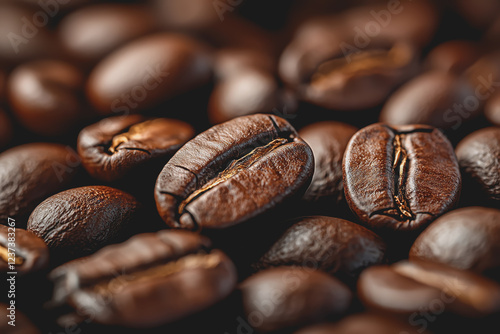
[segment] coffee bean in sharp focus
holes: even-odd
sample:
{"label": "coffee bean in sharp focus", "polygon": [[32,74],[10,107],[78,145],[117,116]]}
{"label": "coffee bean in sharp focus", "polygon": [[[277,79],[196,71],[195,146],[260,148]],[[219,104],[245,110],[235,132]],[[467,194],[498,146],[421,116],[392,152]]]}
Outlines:
{"label": "coffee bean in sharp focus", "polygon": [[213,127],[186,143],[165,166],[157,180],[155,191],[156,204],[161,217],[170,227],[190,229],[220,229],[241,223],[266,212],[285,202],[306,189],[312,175],[314,162],[311,149],[297,134],[291,125],[285,120],[275,116],[259,114],[237,118]]}
{"label": "coffee bean in sharp focus", "polygon": [[[118,116],[105,119],[82,130],[78,138],[78,153],[82,159],[82,163],[89,174],[98,179],[106,181],[113,181],[129,175],[140,167],[148,163],[158,162],[159,170],[178,149],[194,136],[194,129],[188,124],[178,120],[162,118],[151,119],[138,115]],[[154,173],[158,171],[149,171]]]}
{"label": "coffee bean in sharp focus", "polygon": [[[47,246],[43,240],[31,232],[18,228],[14,228],[2,225],[0,225],[0,271],[4,273],[14,271],[9,269],[9,265],[12,261],[15,266],[15,271],[20,275],[26,275],[47,268],[49,261],[49,251]],[[15,250],[15,257],[9,255],[9,248],[11,251]],[[13,244],[16,247],[12,247],[9,243]],[[11,240],[15,240],[15,242],[11,242]]]}
{"label": "coffee bean in sharp focus", "polygon": [[436,220],[418,236],[410,251],[410,259],[422,259],[441,263],[461,269],[474,271],[478,273],[484,273],[490,271],[500,272],[500,237],[500,210],[480,207],[468,207],[449,212]]}
{"label": "coffee bean in sharp focus", "polygon": [[139,216],[140,205],[134,197],[120,190],[104,186],[88,186],[66,190],[48,198],[37,206],[30,216],[27,229],[44,240],[50,249],[51,256],[57,263],[70,260],[91,254],[103,247],[113,243],[121,241],[130,236],[133,231],[140,229],[136,224],[142,223]]}
{"label": "coffee bean in sharp focus", "polygon": [[464,179],[464,197],[470,197],[470,201],[481,201],[482,205],[490,205],[496,207],[500,204],[500,127],[487,127],[474,132],[460,141],[456,148],[456,153]]}
{"label": "coffee bean in sharp focus", "polygon": [[135,236],[124,243],[107,247],[88,257],[70,262],[54,269],[49,276],[55,284],[54,294],[52,304],[56,306],[68,304],[75,310],[91,310],[92,313],[87,315],[92,321],[103,324],[140,328],[152,327],[175,321],[207,308],[229,295],[236,285],[236,274],[233,264],[220,250],[210,250],[209,240],[197,234],[183,231],[161,231],[155,234],[143,234]]}
{"label": "coffee bean in sharp focus", "polygon": [[78,123],[83,119],[85,110],[84,108],[83,95],[84,78],[82,73],[75,67],[64,62],[46,60],[26,63],[16,68],[9,77],[8,84],[8,98],[14,114],[19,120],[22,125],[32,132],[45,136],[52,136],[63,135],[74,129]]}
{"label": "coffee bean in sharp focus", "polygon": [[416,77],[404,85],[390,97],[384,106],[380,116],[380,121],[386,123],[396,125],[425,124],[440,128],[457,130],[461,126],[463,122],[470,120],[479,115],[482,109],[478,99],[472,100],[473,104],[468,104],[471,98],[476,96],[473,86],[467,81],[454,74],[441,71],[431,71]]}
{"label": "coffee bean in sharp focus", "polygon": [[271,332],[279,330],[323,321],[327,318],[337,317],[345,313],[351,304],[352,292],[341,282],[325,273],[306,268],[286,267],[279,267],[262,271],[243,281],[239,287],[241,291],[244,310],[249,324],[259,332]]}
{"label": "coffee bean in sharp focus", "polygon": [[283,234],[269,249],[254,266],[260,269],[288,265],[311,267],[324,271],[337,277],[351,281],[357,277],[361,271],[370,266],[382,263],[385,259],[386,246],[383,240],[370,230],[346,220],[330,217],[314,216],[301,218],[287,230]]}
{"label": "coffee bean in sharp focus", "polygon": [[346,150],[343,165],[343,176],[346,199],[350,207],[362,222],[373,228],[386,231],[411,232],[420,231],[439,216],[453,208],[459,199],[461,184],[460,170],[451,144],[441,132],[433,127],[422,125],[394,126],[378,123],[362,129],[352,137]]}
{"label": "coffee bean in sharp focus", "polygon": [[299,136],[311,147],[314,156],[315,166],[313,177],[310,185],[304,195],[304,199],[309,202],[316,202],[320,201],[325,202],[325,206],[333,208],[343,200],[344,196],[342,177],[342,162],[344,153],[347,145],[351,137],[355,134],[358,129],[348,124],[331,121],[323,121],[306,126],[299,131]]}
{"label": "coffee bean in sharp focus", "polygon": [[155,20],[152,14],[143,6],[120,4],[100,4],[92,6],[84,7],[71,13],[65,17],[59,25],[58,30],[63,46],[73,59],[78,60],[80,64],[91,66],[108,54],[124,44],[130,41],[155,30],[156,26]]}
{"label": "coffee bean in sharp focus", "polygon": [[91,104],[103,114],[137,112],[152,107],[165,100],[208,83],[211,76],[212,66],[212,56],[209,47],[202,43],[187,36],[165,33],[146,36],[132,42],[115,51],[98,63],[91,73],[87,83],[87,94]]}
{"label": "coffee bean in sharp focus", "polygon": [[36,205],[51,195],[68,187],[71,183],[79,167],[79,159],[77,154],[69,147],[57,144],[41,143],[33,143],[15,147],[0,154],[0,218],[5,225],[8,218],[16,219],[18,227],[25,227],[27,218]]}

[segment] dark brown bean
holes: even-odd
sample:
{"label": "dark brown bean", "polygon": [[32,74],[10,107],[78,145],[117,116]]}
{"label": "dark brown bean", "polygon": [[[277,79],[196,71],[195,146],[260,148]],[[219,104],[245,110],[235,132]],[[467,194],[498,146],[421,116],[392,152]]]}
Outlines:
{"label": "dark brown bean", "polygon": [[336,279],[318,271],[289,267],[280,267],[262,271],[242,282],[239,288],[242,292],[243,304],[246,316],[250,325],[262,332],[271,332],[286,328],[309,324],[321,321],[328,317],[341,315],[346,312],[351,302],[352,296],[351,292],[346,286]]}
{"label": "dark brown bean", "polygon": [[481,199],[496,205],[500,202],[500,127],[488,127],[474,132],[463,139],[458,145],[456,149],[457,157],[462,171],[466,187],[463,189],[470,195],[474,194]]}
{"label": "dark brown bean", "polygon": [[348,124],[331,121],[325,121],[312,124],[303,128],[299,131],[299,135],[311,148],[313,152],[315,163],[315,169],[311,183],[304,196],[304,200],[314,202],[321,200],[327,200],[329,205],[333,206],[343,200],[344,196],[342,177],[342,162],[345,150],[350,139],[354,135],[358,129]]}
{"label": "dark brown bean", "polygon": [[69,304],[77,311],[81,309],[87,310],[89,316],[94,322],[138,328],[152,327],[175,321],[207,308],[224,298],[234,289],[237,279],[233,264],[223,253],[217,250],[209,251],[210,241],[194,233],[179,231],[162,231],[155,234],[143,234],[135,236],[124,243],[107,247],[89,257],[70,262],[59,267],[50,273],[50,277],[55,283],[53,305]]}
{"label": "dark brown bean", "polygon": [[77,60],[80,63],[91,65],[95,63],[114,50],[124,44],[132,40],[155,30],[155,21],[152,14],[144,7],[135,5],[115,4],[100,4],[87,7],[77,10],[66,16],[59,25],[59,34],[63,47],[68,51],[72,58]]}
{"label": "dark brown bean", "polygon": [[[14,271],[21,275],[26,275],[47,268],[49,261],[49,251],[47,246],[43,240],[32,233],[23,229],[10,226],[0,225],[0,271],[4,273]],[[15,270],[11,270],[9,264],[15,264]],[[15,258],[13,258],[8,254],[15,251]],[[10,240],[16,240],[13,242]]]}
{"label": "dark brown bean", "polygon": [[58,262],[66,261],[91,254],[103,247],[126,237],[130,234],[138,218],[137,216],[140,205],[134,197],[120,190],[104,186],[87,186],[72,189],[61,192],[48,198],[37,206],[30,216],[27,229],[44,240],[50,249],[51,255]]}
{"label": "dark brown bean", "polygon": [[165,166],[158,178],[155,189],[155,197],[158,211],[169,227],[192,229],[205,228],[211,229],[224,228],[240,223],[264,213],[291,198],[307,186],[313,173],[313,157],[310,149],[287,121],[279,117],[259,114],[241,117],[213,127],[193,139],[183,146]]}
{"label": "dark brown bean", "polygon": [[137,112],[154,106],[167,99],[207,83],[211,75],[212,63],[211,55],[208,48],[203,44],[191,38],[181,35],[163,33],[144,37],[132,42],[117,50],[102,60],[93,70],[88,80],[87,87],[88,97],[95,108],[104,114]]}
{"label": "dark brown bean", "polygon": [[415,258],[439,262],[459,269],[470,270],[480,273],[490,270],[500,269],[500,235],[500,210],[477,207],[469,207],[452,211],[439,218],[420,234],[413,245],[410,252],[410,260]]}
{"label": "dark brown bean", "polygon": [[255,266],[260,269],[285,265],[312,267],[342,278],[352,279],[357,277],[362,270],[372,265],[379,264],[384,261],[386,246],[383,240],[373,232],[349,221],[337,218],[317,216],[300,219],[287,230],[283,234],[262,257]]}
{"label": "dark brown bean", "polygon": [[188,124],[179,120],[161,118],[149,119],[139,115],[132,115],[128,116],[118,116],[105,119],[82,130],[78,138],[78,153],[82,159],[82,163],[89,174],[98,179],[111,181],[122,178],[140,166],[153,161],[157,161],[163,166],[174,153],[194,135],[194,129]]}
{"label": "dark brown bean", "polygon": [[35,133],[47,136],[61,135],[67,133],[73,129],[83,116],[84,111],[82,98],[84,81],[83,74],[76,68],[66,63],[57,61],[38,61],[24,64],[15,69],[9,77],[8,86],[8,98],[14,113],[24,127]]}
{"label": "dark brown bean", "polygon": [[79,159],[76,153],[71,148],[56,144],[34,143],[20,146],[10,149],[0,155],[0,218],[3,224],[9,217],[17,220],[18,227],[26,226],[26,219],[36,205],[49,196],[68,187],[79,167]]}
{"label": "dark brown bean", "polygon": [[238,75],[239,71],[244,71],[251,69],[260,70],[267,73],[273,73],[276,64],[273,58],[266,53],[251,49],[237,48],[223,48],[216,52],[214,62],[214,68],[215,76],[220,80],[228,78],[234,75]]}
{"label": "dark brown bean", "polygon": [[496,126],[500,126],[500,94],[496,93],[498,94],[493,95],[486,103],[484,113],[485,111],[485,115],[489,122]]}
{"label": "dark brown bean", "polygon": [[471,41],[461,40],[452,40],[440,44],[431,50],[425,59],[424,66],[427,70],[435,70],[453,73],[459,75],[481,57],[481,50],[479,44]]}
{"label": "dark brown bean", "polygon": [[455,130],[459,128],[463,122],[477,116],[482,110],[482,102],[477,99],[475,93],[474,88],[465,80],[461,79],[453,73],[448,73],[441,71],[434,71],[425,73],[415,78],[403,86],[391,96],[384,106],[380,116],[380,121],[386,123],[396,125],[425,124],[444,129],[451,128]]}
{"label": "dark brown bean", "polygon": [[454,207],[459,198],[461,187],[461,178],[458,163],[451,144],[439,130],[428,126],[420,125],[398,126],[392,127],[382,123],[378,123],[360,130],[352,137],[346,150],[343,165],[343,176],[345,193],[348,204],[359,219],[371,227],[392,231],[420,231],[436,218]]}

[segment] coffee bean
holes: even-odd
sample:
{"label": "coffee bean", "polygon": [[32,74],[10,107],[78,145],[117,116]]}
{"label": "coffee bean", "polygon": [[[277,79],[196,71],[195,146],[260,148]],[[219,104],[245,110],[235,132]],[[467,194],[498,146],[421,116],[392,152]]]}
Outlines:
{"label": "coffee bean", "polygon": [[91,256],[62,265],[51,272],[50,277],[55,283],[52,305],[68,304],[76,310],[89,310],[87,315],[93,322],[139,328],[152,327],[175,321],[207,308],[226,297],[234,288],[237,280],[234,266],[226,255],[217,250],[209,251],[210,241],[194,233],[179,231],[162,231],[155,234],[143,234],[135,236],[124,243],[107,247]]}
{"label": "coffee bean", "polygon": [[4,334],[41,334],[42,332],[32,324],[30,320],[20,311],[14,308],[13,313],[9,309],[12,305],[5,304],[0,302],[0,316],[3,320],[0,323],[0,332]]}
{"label": "coffee bean", "polygon": [[405,333],[410,334],[428,334],[429,332],[424,329],[413,327],[408,323],[392,317],[388,317],[380,314],[366,312],[368,313],[359,313],[348,316],[335,323],[328,323],[315,325],[307,327],[295,332],[295,334],[401,334]]}
{"label": "coffee bean", "polygon": [[225,9],[225,5],[228,5],[231,11],[232,7],[230,3],[214,3],[210,0],[192,0],[188,2],[183,0],[171,0],[167,1],[159,0],[151,0],[151,7],[161,23],[167,30],[181,30],[196,31],[205,29],[212,24],[221,22],[220,21],[217,9],[220,4]]}
{"label": "coffee bean", "polygon": [[484,113],[485,111],[485,115],[489,122],[496,126],[500,126],[500,94],[494,94],[486,103],[485,108]]}
{"label": "coffee bean", "polygon": [[380,116],[380,121],[386,123],[396,125],[425,124],[440,128],[451,128],[455,130],[459,128],[463,122],[471,119],[477,116],[481,111],[482,102],[475,95],[474,88],[466,81],[461,79],[454,74],[440,71],[434,71],[425,73],[415,78],[406,84],[393,94],[384,106]]}
{"label": "coffee bean", "polygon": [[325,121],[312,124],[303,128],[299,131],[299,135],[311,148],[313,152],[315,163],[315,167],[313,177],[311,183],[304,196],[304,200],[314,202],[324,200],[328,200],[328,205],[332,206],[339,203],[344,197],[343,193],[342,170],[342,161],[345,149],[350,139],[358,129],[348,124],[330,121]]}
{"label": "coffee bean", "polygon": [[461,177],[457,161],[450,143],[439,130],[425,125],[391,126],[380,123],[366,127],[357,132],[351,139],[346,150],[343,165],[343,176],[346,199],[350,207],[360,220],[371,227],[391,231],[417,231],[422,229],[439,216],[454,207],[458,200],[461,188]]}
{"label": "coffee bean", "polygon": [[372,265],[379,264],[384,261],[386,247],[384,241],[374,233],[365,228],[346,220],[330,217],[314,216],[300,219],[287,230],[282,235],[258,262],[255,266],[260,269],[285,265],[292,265],[308,267],[312,267],[342,278],[352,279],[357,277],[362,270]]}
{"label": "coffee bean", "polygon": [[132,42],[117,50],[105,58],[95,67],[90,75],[87,85],[87,92],[90,102],[103,114],[137,112],[155,106],[162,101],[200,86],[208,82],[211,74],[212,61],[209,49],[203,44],[193,39],[180,35],[163,33],[144,37]]}
{"label": "coffee bean", "polygon": [[48,198],[37,206],[30,216],[28,223],[28,230],[43,239],[50,249],[51,255],[57,262],[61,262],[92,254],[99,249],[105,246],[118,241],[128,236],[133,228],[132,224],[137,224],[138,212],[140,205],[134,197],[120,190],[104,186],[87,186],[72,189],[61,192]]}
{"label": "coffee bean", "polygon": [[500,251],[500,210],[478,207],[470,207],[452,211],[439,218],[420,234],[413,245],[410,252],[410,259],[416,258],[438,262],[461,269],[470,270],[480,273],[490,270],[500,269],[500,260],[497,256]]}
{"label": "coffee bean", "polygon": [[4,110],[0,108],[0,150],[4,148],[8,145],[12,138],[13,134],[12,123],[9,117]]}
{"label": "coffee bean", "polygon": [[156,25],[153,16],[145,7],[133,5],[117,4],[101,4],[82,8],[75,11],[65,17],[59,25],[59,35],[64,48],[68,51],[72,58],[77,60],[81,64],[92,65],[117,48],[132,40],[155,30]]}
{"label": "coffee bean", "polygon": [[77,123],[83,116],[83,104],[80,97],[83,92],[83,74],[74,67],[63,62],[51,61],[38,61],[25,64],[19,67],[10,75],[8,83],[8,95],[10,104],[16,116],[23,125],[32,132],[46,136],[51,136],[65,134],[74,128]]}
{"label": "coffee bean", "polygon": [[[23,229],[4,226],[0,224],[0,271],[5,273],[14,271],[8,265],[14,263],[16,272],[20,275],[25,275],[47,268],[49,261],[49,251],[44,241],[32,233]],[[11,254],[12,252],[15,256]]]}
{"label": "coffee bean", "polygon": [[223,228],[237,224],[270,210],[307,187],[313,172],[313,158],[311,150],[286,120],[278,117],[259,114],[237,118],[233,120],[213,127],[196,137],[181,148],[165,166],[158,178],[155,189],[155,197],[159,213],[169,227],[193,229],[204,228]]}
{"label": "coffee bean", "polygon": [[82,163],[89,174],[98,179],[112,181],[123,177],[135,170],[140,166],[155,160],[163,166],[178,149],[194,135],[194,129],[188,124],[178,120],[161,118],[149,119],[139,115],[132,115],[128,116],[118,116],[105,119],[82,130],[78,138],[78,152],[82,159]]}
{"label": "coffee bean", "polygon": [[268,54],[251,49],[237,48],[222,48],[215,53],[214,66],[214,72],[217,79],[222,80],[237,75],[241,71],[245,71],[250,69],[259,70],[268,73],[273,73],[276,65],[274,59]]}
{"label": "coffee bean", "polygon": [[338,316],[346,312],[350,305],[352,297],[351,291],[346,286],[336,279],[318,271],[291,267],[280,267],[262,271],[242,282],[239,288],[242,292],[243,304],[246,316],[250,325],[260,332],[270,332],[278,330],[322,321],[327,317]]}
{"label": "coffee bean", "polygon": [[79,161],[77,154],[70,148],[57,144],[33,143],[15,147],[0,154],[0,218],[4,224],[8,217],[12,218],[17,220],[18,227],[25,227],[27,217],[37,204],[49,196],[68,187],[78,169]]}
{"label": "coffee bean", "polygon": [[424,66],[427,70],[436,71],[434,70],[452,73],[459,75],[475,62],[481,55],[480,46],[475,42],[463,40],[455,40],[442,43],[432,49],[425,59]]}
{"label": "coffee bean", "polygon": [[216,124],[224,122],[240,116],[245,116],[250,114],[279,112],[283,111],[292,116],[296,112],[297,104],[293,95],[286,95],[285,91],[280,88],[274,76],[267,72],[253,69],[239,70],[237,75],[233,75],[225,79],[216,86],[211,96],[208,107],[208,115],[212,124]]}
{"label": "coffee bean", "polygon": [[472,194],[479,197],[496,206],[500,201],[500,127],[489,127],[474,132],[462,140],[458,145],[456,149],[456,153],[463,175],[465,181],[464,191],[474,191]]}

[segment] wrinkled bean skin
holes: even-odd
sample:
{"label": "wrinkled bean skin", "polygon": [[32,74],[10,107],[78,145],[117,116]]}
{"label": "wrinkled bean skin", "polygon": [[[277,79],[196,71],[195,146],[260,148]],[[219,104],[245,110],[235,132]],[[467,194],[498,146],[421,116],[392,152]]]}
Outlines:
{"label": "wrinkled bean skin", "polygon": [[439,218],[420,234],[410,250],[410,259],[422,259],[445,264],[459,269],[470,270],[481,274],[490,271],[500,271],[500,260],[498,256],[500,252],[500,210],[480,207],[469,207],[452,211]]}
{"label": "wrinkled bean skin", "polygon": [[91,73],[87,83],[87,95],[93,106],[103,114],[137,112],[152,107],[167,99],[205,84],[211,78],[212,57],[208,47],[202,43],[190,38],[179,35],[163,33],[144,37],[134,41],[115,51],[98,63]]}
{"label": "wrinkled bean skin", "polygon": [[30,216],[28,223],[28,230],[43,239],[49,248],[53,258],[60,260],[69,260],[88,255],[107,245],[129,236],[137,221],[137,216],[140,206],[134,197],[120,190],[104,186],[88,186],[66,190],[48,198],[37,206]]}
{"label": "wrinkled bean skin", "polygon": [[8,252],[10,240],[9,240],[14,234],[15,242],[15,248],[16,259],[15,257],[16,272],[20,275],[27,275],[46,268],[49,262],[49,251],[47,246],[43,240],[32,233],[28,231],[18,228],[13,229],[3,225],[0,225],[0,272],[6,273],[13,270],[9,270],[9,263]]}
{"label": "wrinkled bean skin", "polygon": [[299,135],[312,149],[315,161],[315,167],[313,177],[311,183],[304,196],[304,200],[313,202],[321,200],[327,200],[332,205],[337,204],[344,198],[343,193],[342,170],[342,161],[345,150],[350,139],[357,131],[358,129],[348,124],[330,121],[325,121],[312,124],[303,128],[299,131]]}
{"label": "wrinkled bean skin", "polygon": [[[100,4],[93,6],[85,7],[79,10],[73,12],[65,17],[59,26],[59,35],[64,48],[70,54],[72,58],[76,58],[80,63],[92,65],[114,50],[126,43],[141,36],[154,31],[156,25],[152,14],[147,11],[146,8],[140,6],[117,4]],[[106,30],[105,34],[101,33]]]}
{"label": "wrinkled bean skin", "polygon": [[[352,293],[346,286],[336,279],[322,272],[291,267],[279,267],[260,272],[242,282],[239,287],[242,294],[244,310],[247,316],[258,312],[262,315],[254,326],[259,332],[271,332],[286,328],[320,321],[328,317],[343,314],[349,307],[352,297]],[[263,305],[268,305],[271,297],[280,295],[278,299],[273,299],[273,308],[264,314],[261,313]],[[249,318],[251,326],[253,321]]]}
{"label": "wrinkled bean skin", "polygon": [[362,270],[369,266],[379,264],[384,261],[386,246],[383,240],[373,232],[349,221],[336,218],[317,216],[302,218],[288,229],[261,258],[255,266],[260,269],[284,265],[295,266],[308,266],[313,263],[315,268],[339,277],[352,279],[357,277]]}
{"label": "wrinkled bean skin", "polygon": [[463,188],[470,194],[474,194],[484,200],[488,204],[490,203],[495,206],[500,203],[500,127],[489,127],[474,132],[463,139],[456,147],[456,153],[465,182],[463,183],[468,186]]}
{"label": "wrinkled bean skin", "polygon": [[68,304],[76,310],[81,308],[95,310],[93,321],[104,324],[117,324],[135,328],[144,328],[156,326],[174,321],[207,308],[227,296],[236,285],[236,273],[233,265],[226,255],[217,250],[209,251],[210,243],[208,239],[193,233],[181,231],[161,231],[155,234],[140,234],[121,244],[109,246],[89,257],[70,262],[53,270],[50,275],[55,284],[53,303],[57,305]]}
{"label": "wrinkled bean skin", "polygon": [[18,227],[26,226],[26,219],[36,205],[49,196],[68,187],[77,171],[79,162],[77,154],[69,147],[57,144],[39,143],[33,143],[15,147],[0,154],[0,217],[4,225],[9,217],[17,220]]}
{"label": "wrinkled bean skin", "polygon": [[238,224],[265,212],[288,199],[306,187],[312,175],[314,162],[311,150],[288,122],[279,117],[259,114],[237,118],[233,120],[213,127],[193,139],[183,146],[165,166],[158,178],[155,189],[155,198],[159,213],[168,226],[176,228],[195,229],[204,228],[213,229],[222,228]]}
{"label": "wrinkled bean skin", "polygon": [[343,165],[343,176],[346,199],[351,209],[364,223],[373,228],[391,231],[413,232],[421,230],[436,218],[454,207],[459,198],[461,187],[461,178],[457,160],[451,144],[439,130],[425,125],[389,126],[379,122],[360,130],[352,137],[346,150]]}
{"label": "wrinkled bean skin", "polygon": [[422,74],[404,85],[390,97],[384,106],[380,116],[380,121],[388,124],[397,125],[425,124],[440,128],[446,129],[451,128],[455,130],[461,125],[464,120],[478,116],[482,109],[478,105],[471,108],[467,105],[461,109],[454,107],[458,104],[464,104],[468,97],[475,96],[474,88],[466,81],[454,74],[441,71],[433,71]]}
{"label": "wrinkled bean skin", "polygon": [[78,152],[82,160],[82,164],[89,174],[98,179],[106,181],[113,181],[125,177],[140,166],[153,161],[162,161],[164,165],[172,155],[186,142],[194,135],[194,129],[188,124],[179,120],[159,118],[155,119],[149,119],[139,115],[110,117],[85,128],[80,132],[78,140]]}
{"label": "wrinkled bean skin", "polygon": [[83,74],[76,68],[69,64],[58,61],[38,61],[24,64],[16,68],[10,76],[8,83],[8,97],[15,115],[25,127],[35,133],[45,136],[53,136],[65,134],[74,128],[84,115],[83,103],[82,98],[84,81]]}

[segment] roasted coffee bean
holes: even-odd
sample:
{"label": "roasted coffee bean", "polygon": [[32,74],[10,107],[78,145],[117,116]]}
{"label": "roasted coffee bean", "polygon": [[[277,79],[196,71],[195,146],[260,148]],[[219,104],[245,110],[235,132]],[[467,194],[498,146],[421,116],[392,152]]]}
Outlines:
{"label": "roasted coffee bean", "polygon": [[441,43],[430,51],[425,60],[424,67],[428,70],[434,71],[435,70],[453,73],[459,75],[475,62],[482,55],[478,43],[464,40],[454,40]]}
{"label": "roasted coffee bean", "polygon": [[454,0],[455,8],[467,21],[467,23],[477,28],[485,28],[489,26],[498,16],[500,12],[500,5],[497,1],[493,0],[479,0],[473,3],[466,0]]}
{"label": "roasted coffee bean", "polygon": [[84,79],[82,73],[76,68],[66,63],[58,61],[37,61],[24,64],[15,69],[9,77],[8,86],[8,98],[14,113],[24,127],[35,133],[47,136],[61,135],[70,132],[83,117],[84,109],[82,99]]}
{"label": "roasted coffee bean", "polygon": [[[49,262],[49,251],[47,246],[43,240],[32,233],[22,229],[8,226],[0,225],[0,271],[5,273],[15,271],[20,275],[24,275],[32,273],[47,267]],[[15,265],[15,270],[11,270],[10,265]]]}
{"label": "roasted coffee bean", "polygon": [[429,332],[424,329],[413,327],[408,323],[395,318],[389,317],[374,313],[358,313],[346,317],[335,323],[328,323],[310,326],[295,332],[295,334],[404,334],[429,334]]}
{"label": "roasted coffee bean", "polygon": [[[152,8],[165,28],[176,30],[197,30],[204,29],[208,26],[214,23],[220,23],[219,13],[217,10],[219,4],[209,0],[193,0],[189,1],[179,0],[170,0],[166,1],[160,0],[152,0],[151,3]],[[227,4],[233,9],[234,9],[231,4]],[[224,7],[225,3],[221,5]]]}
{"label": "roasted coffee bean", "polygon": [[4,110],[0,108],[0,150],[6,147],[11,140],[13,135],[12,124],[12,123],[9,117]]}
{"label": "roasted coffee bean", "polygon": [[273,73],[276,64],[273,58],[269,55],[263,52],[260,52],[256,50],[240,48],[222,48],[216,52],[214,62],[214,73],[217,79],[222,80],[237,75],[241,71],[245,71],[249,69],[259,70],[268,73]]}
{"label": "roasted coffee bean", "polygon": [[492,205],[498,205],[500,202],[500,127],[490,127],[476,131],[469,135],[460,142],[456,149],[457,156],[464,179],[464,190],[471,191],[475,196],[492,203]]}
{"label": "roasted coffee bean", "polygon": [[82,159],[82,163],[89,174],[98,179],[111,181],[122,178],[140,166],[155,160],[164,165],[177,150],[194,135],[194,129],[188,124],[179,120],[161,118],[149,119],[139,115],[131,115],[129,116],[118,116],[105,119],[82,130],[78,138],[78,153]]}
{"label": "roasted coffee bean", "polygon": [[88,255],[107,245],[118,241],[129,236],[133,228],[132,224],[137,223],[140,205],[134,197],[120,190],[104,186],[88,186],[66,190],[48,198],[37,206],[30,216],[27,229],[44,240],[50,249],[51,255],[57,262],[65,261]]}
{"label": "roasted coffee bean", "polygon": [[459,128],[463,122],[477,116],[482,110],[478,99],[470,99],[475,97],[474,87],[471,86],[468,81],[461,79],[453,73],[448,73],[441,71],[434,71],[425,73],[415,78],[403,86],[391,96],[384,106],[380,116],[380,121],[394,125],[425,124],[444,129],[451,128],[455,130]]}
{"label": "roasted coffee bean", "polygon": [[154,106],[167,99],[195,88],[207,83],[211,75],[212,63],[211,55],[207,46],[186,36],[163,33],[144,37],[132,42],[117,50],[99,62],[90,75],[87,85],[87,93],[91,103],[103,114],[137,112]]}
{"label": "roasted coffee bean", "polygon": [[310,266],[341,278],[351,280],[357,277],[362,270],[369,266],[379,264],[384,261],[386,246],[383,240],[373,232],[361,226],[343,219],[319,216],[301,218],[287,230],[283,234],[257,263],[255,267],[260,269],[288,265],[310,267]]}
{"label": "roasted coffee bean", "polygon": [[400,262],[392,266],[370,267],[362,273],[358,282],[358,294],[365,305],[375,309],[393,313],[412,313],[431,308],[438,300],[441,308],[466,317],[479,317],[500,312],[500,285],[488,279],[470,272],[456,269],[440,264],[418,261],[416,262]]}
{"label": "roasted coffee bean", "polygon": [[351,139],[346,150],[343,165],[343,177],[346,199],[353,212],[366,224],[371,227],[391,231],[417,231],[422,229],[439,216],[454,207],[458,200],[461,188],[461,178],[458,163],[451,144],[439,130],[426,125],[390,126],[378,123],[360,130]]}
{"label": "roasted coffee bean", "polygon": [[486,117],[493,125],[500,126],[500,94],[494,94],[486,103],[484,112]]}
{"label": "roasted coffee bean", "polygon": [[175,321],[207,308],[226,297],[234,289],[237,279],[233,263],[219,250],[208,250],[210,244],[209,240],[194,233],[181,231],[161,231],[155,234],[143,234],[135,236],[124,243],[107,247],[89,257],[70,262],[59,267],[51,272],[50,277],[55,283],[53,305],[69,304],[76,312],[80,309],[92,311],[88,315],[93,322],[139,328],[151,327]]}
{"label": "roasted coffee bean", "polygon": [[342,283],[336,279],[322,272],[309,269],[290,267],[280,267],[262,271],[247,279],[241,283],[239,288],[242,293],[244,310],[250,325],[260,332],[271,332],[290,327],[294,327],[322,321],[327,318],[341,315],[346,312],[350,305],[352,297],[351,291]]}
{"label": "roasted coffee bean", "polygon": [[155,30],[155,21],[153,16],[145,7],[133,5],[115,4],[102,4],[88,7],[77,10],[66,16],[59,25],[59,34],[63,47],[68,51],[72,58],[78,60],[79,64],[92,65],[117,48],[126,43],[132,40]]}
{"label": "roasted coffee bean", "polygon": [[355,134],[358,129],[348,124],[330,121],[325,121],[312,124],[303,128],[299,131],[299,135],[311,148],[313,152],[315,163],[315,167],[313,177],[311,183],[304,196],[305,201],[316,202],[322,200],[328,201],[328,205],[334,206],[340,202],[344,197],[342,177],[342,162],[344,153],[347,145],[351,137]]}
{"label": "roasted coffee bean", "polygon": [[287,121],[279,117],[259,114],[237,118],[233,120],[213,127],[193,139],[183,146],[165,166],[158,178],[155,189],[155,197],[158,211],[169,227],[191,229],[212,228],[223,228],[243,222],[273,208],[289,199],[308,185],[313,172],[313,158],[311,150]]}
{"label": "roasted coffee bean", "polygon": [[224,122],[240,116],[244,116],[259,113],[286,112],[287,116],[292,116],[296,112],[297,104],[293,95],[287,94],[283,89],[279,87],[278,82],[272,74],[260,70],[250,69],[237,71],[237,75],[233,75],[221,81],[215,88],[210,99],[208,109],[208,115],[212,124],[216,124]]}
{"label": "roasted coffee bean", "polygon": [[0,5],[0,63],[2,67],[11,67],[30,60],[56,56],[57,46],[57,40],[52,33],[47,27],[51,18],[42,11],[37,11],[35,7],[24,6],[20,2],[2,1]]}
{"label": "roasted coffee bean", "polygon": [[461,269],[474,271],[480,273],[491,270],[500,270],[500,236],[500,210],[480,207],[469,207],[452,211],[439,218],[420,234],[413,245],[410,252],[410,259],[416,258],[438,262]]}
{"label": "roasted coffee bean", "polygon": [[4,225],[9,217],[17,220],[17,227],[26,227],[25,219],[40,202],[49,196],[68,187],[78,169],[79,161],[77,154],[70,148],[58,144],[38,143],[33,143],[15,147],[0,154],[0,218]]}
{"label": "roasted coffee bean", "polygon": [[6,304],[0,302],[0,317],[3,319],[0,323],[0,332],[4,334],[41,334],[42,332],[34,326],[28,318],[22,313],[14,307],[13,312],[8,307],[12,308],[12,305]]}

